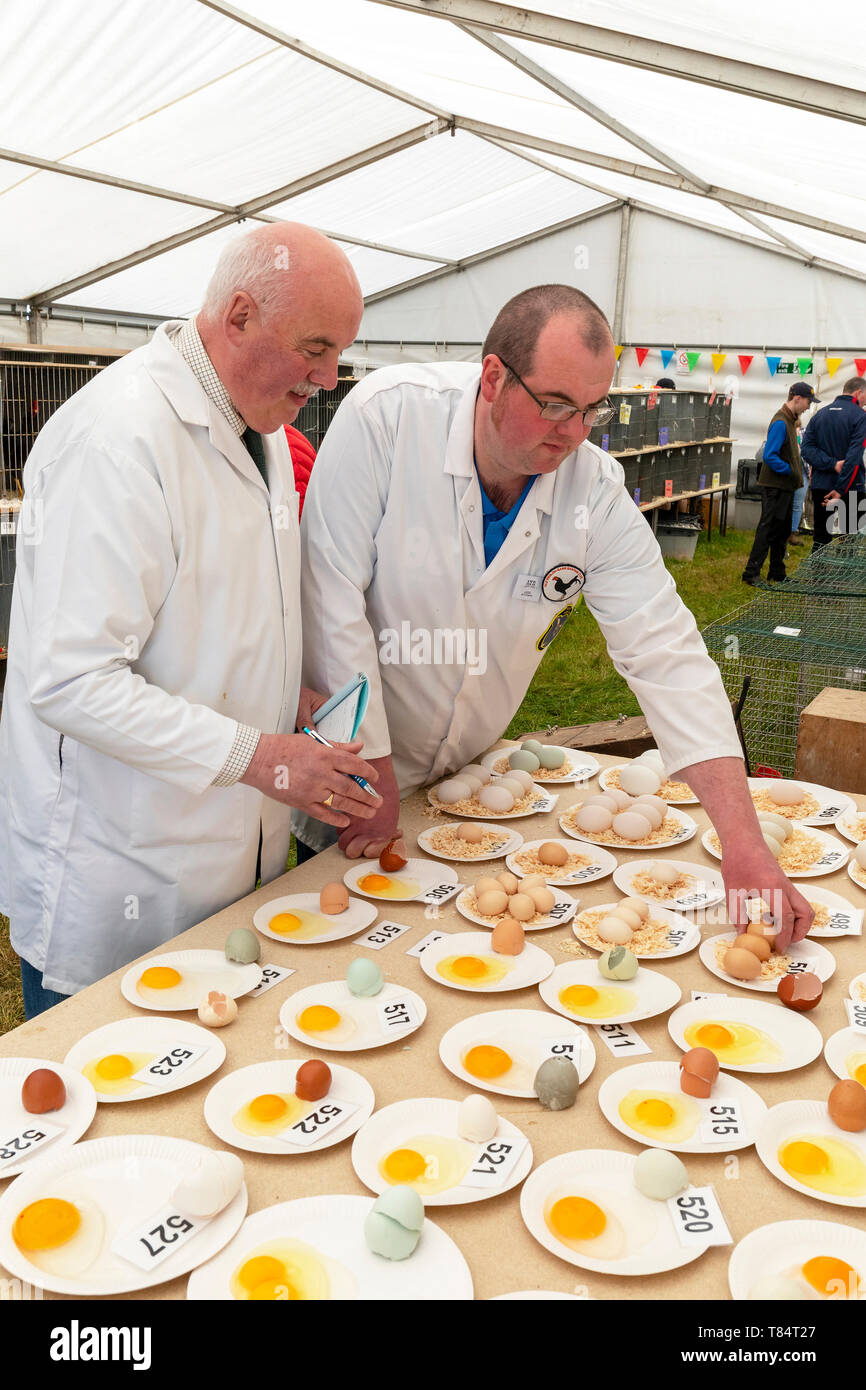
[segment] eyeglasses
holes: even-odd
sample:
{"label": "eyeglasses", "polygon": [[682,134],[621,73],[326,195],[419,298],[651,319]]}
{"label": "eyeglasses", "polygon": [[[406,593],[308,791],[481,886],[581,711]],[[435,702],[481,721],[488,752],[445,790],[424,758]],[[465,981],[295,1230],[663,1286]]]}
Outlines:
{"label": "eyeglasses", "polygon": [[579,415],[584,426],[604,425],[612,419],[616,408],[607,397],[600,406],[592,406],[584,410],[563,402],[544,402],[536,396],[517,373],[504,359],[500,358],[502,365],[506,368],[538,406],[542,417],[549,420],[562,422],[570,420]]}

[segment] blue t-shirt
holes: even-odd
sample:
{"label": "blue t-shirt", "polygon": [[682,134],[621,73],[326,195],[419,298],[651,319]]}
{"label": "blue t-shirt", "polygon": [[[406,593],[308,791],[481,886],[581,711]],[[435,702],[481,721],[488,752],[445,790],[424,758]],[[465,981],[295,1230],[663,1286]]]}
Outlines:
{"label": "blue t-shirt", "polygon": [[535,479],[535,475],[529,476],[525,485],[516,501],[507,513],[501,512],[488,497],[481,482],[479,473],[478,478],[481,492],[483,512],[483,534],[485,558],[485,565],[489,567],[505,540]]}

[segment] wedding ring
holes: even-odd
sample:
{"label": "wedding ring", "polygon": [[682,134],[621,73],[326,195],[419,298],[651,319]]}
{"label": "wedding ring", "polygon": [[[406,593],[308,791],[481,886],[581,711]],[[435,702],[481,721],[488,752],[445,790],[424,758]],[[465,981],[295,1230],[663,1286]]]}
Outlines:
{"label": "wedding ring", "polygon": [[329,807],[331,806],[333,799],[334,793],[332,792],[324,799],[323,804],[324,806]]}

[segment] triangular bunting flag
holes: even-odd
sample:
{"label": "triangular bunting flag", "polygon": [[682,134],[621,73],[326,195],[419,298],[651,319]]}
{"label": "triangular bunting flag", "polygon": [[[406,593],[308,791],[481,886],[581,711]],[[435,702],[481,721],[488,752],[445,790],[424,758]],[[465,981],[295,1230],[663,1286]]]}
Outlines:
{"label": "triangular bunting flag", "polygon": [[666,369],[674,355],[675,349],[661,349],[661,357],[663,369]]}
{"label": "triangular bunting flag", "polygon": [[866,376],[866,357],[862,358],[854,358],[856,374],[862,377]]}
{"label": "triangular bunting flag", "polygon": [[741,368],[741,372],[744,376],[746,374],[753,360],[753,355],[738,355],[738,360]]}
{"label": "triangular bunting flag", "polygon": [[811,356],[797,357],[797,369],[798,373],[801,377],[813,373],[813,360]]}
{"label": "triangular bunting flag", "polygon": [[766,361],[771,377],[775,376],[781,361],[781,356],[766,356]]}
{"label": "triangular bunting flag", "polygon": [[691,351],[686,354],[688,362],[689,371],[692,372],[700,359],[701,353],[698,351]]}
{"label": "triangular bunting flag", "polygon": [[618,362],[623,350],[623,345],[615,345],[615,357]]}
{"label": "triangular bunting flag", "polygon": [[637,347],[635,350],[638,366],[642,366],[648,354],[649,349],[644,347]]}
{"label": "triangular bunting flag", "polygon": [[714,373],[718,373],[721,369],[727,357],[727,353],[717,352],[719,353],[712,353],[711,356]]}
{"label": "triangular bunting flag", "polygon": [[831,379],[835,374],[844,359],[840,356],[838,357],[825,357],[826,368]]}

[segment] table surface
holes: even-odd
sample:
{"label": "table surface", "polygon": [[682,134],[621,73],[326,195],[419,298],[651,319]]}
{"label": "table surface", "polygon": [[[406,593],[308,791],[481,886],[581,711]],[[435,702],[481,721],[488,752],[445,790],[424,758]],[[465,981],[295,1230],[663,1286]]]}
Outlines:
{"label": "table surface", "polygon": [[[125,1133],[172,1134],[214,1148],[223,1147],[202,1118],[208,1090],[229,1071],[257,1062],[317,1055],[285,1035],[278,1020],[281,1003],[291,994],[313,983],[342,979],[352,958],[369,954],[383,969],[386,980],[408,985],[424,997],[429,1011],[424,1025],[404,1042],[365,1052],[334,1054],[337,1060],[364,1074],[375,1090],[377,1109],[399,1099],[424,1096],[463,1099],[470,1090],[439,1061],[438,1044],[445,1031],[466,1015],[502,1008],[545,1008],[535,987],[481,998],[432,982],[406,952],[435,927],[447,931],[473,930],[450,902],[433,922],[420,904],[384,904],[379,917],[411,923],[413,928],[376,953],[347,941],[294,948],[262,937],[262,963],[288,965],[297,972],[256,999],[240,999],[238,1020],[218,1032],[228,1054],[218,1073],[174,1094],[131,1103],[100,1105],[84,1140]],[[455,1240],[470,1266],[477,1299],[531,1287],[563,1292],[587,1290],[593,1299],[730,1299],[726,1272],[732,1247],[715,1247],[682,1269],[646,1277],[600,1275],[563,1262],[536,1243],[521,1220],[518,1188],[495,1198],[464,1206],[431,1208],[430,1217]],[[683,1155],[692,1184],[714,1184],[734,1242],[765,1223],[796,1218],[842,1222],[866,1231],[866,1211],[832,1205],[789,1189],[766,1170],[752,1146],[731,1155]],[[491,1096],[499,1113],[518,1125],[532,1141],[533,1167],[572,1149],[604,1148],[636,1155],[642,1149],[608,1124],[597,1102],[599,1085],[622,1064],[595,1035],[596,1065],[572,1109],[550,1113],[528,1099]],[[289,1199],[323,1193],[371,1195],[353,1173],[349,1140],[320,1152],[289,1157],[239,1152],[244,1161],[250,1213]],[[142,1015],[120,995],[120,970],[0,1039],[0,1056],[32,1056],[60,1062],[78,1038],[111,1020]],[[335,846],[150,953],[172,949],[221,948],[230,929],[250,925],[255,908],[289,892],[309,891],[343,876],[350,863]],[[837,968],[811,1018],[826,1039],[847,1023],[843,1004],[849,981],[864,968],[863,937],[822,943],[836,955]],[[770,1106],[789,1099],[825,1099],[835,1079],[823,1056],[795,1072],[764,1075],[738,1073]],[[656,965],[681,987],[683,1003],[696,988],[767,1001],[773,998],[725,984],[703,966],[696,950]],[[594,778],[588,783],[563,785],[554,812],[514,821],[525,840],[562,837],[556,818],[566,809],[599,789]],[[409,852],[419,854],[415,839],[423,829],[446,820],[428,806],[425,792],[416,792],[404,802],[401,821]],[[681,1054],[667,1032],[667,1013],[635,1025],[653,1054],[640,1060],[676,1060]],[[680,808],[698,823],[698,835],[678,849],[658,853],[719,869],[719,864],[701,846],[700,835],[710,822],[701,805]],[[812,885],[830,889],[862,908],[866,897],[844,870],[798,883],[803,892]],[[559,946],[576,942],[569,924],[528,936],[562,964],[576,957]],[[621,896],[609,877],[578,891],[580,910]],[[127,1299],[184,1299],[188,1275],[149,1290],[122,1296]],[[504,860],[455,866],[463,882],[503,870]],[[597,754],[601,768],[629,760]],[[620,864],[640,854],[616,851]],[[714,935],[725,927],[707,925],[702,934]],[[866,811],[866,796],[853,799]],[[197,1022],[194,1011],[179,1016]]]}

